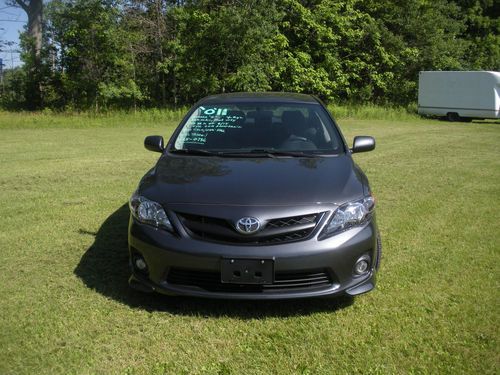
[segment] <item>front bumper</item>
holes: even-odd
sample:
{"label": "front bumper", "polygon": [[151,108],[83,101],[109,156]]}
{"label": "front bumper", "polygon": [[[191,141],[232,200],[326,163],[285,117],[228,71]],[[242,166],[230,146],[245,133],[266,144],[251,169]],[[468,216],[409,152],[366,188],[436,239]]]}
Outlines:
{"label": "front bumper", "polygon": [[[129,225],[129,245],[132,273],[129,282],[131,286],[142,291],[156,291],[164,294],[226,299],[287,299],[361,294],[371,290],[375,287],[376,271],[374,265],[378,264],[377,243],[377,230],[375,218],[362,227],[354,228],[324,240],[319,241],[316,234],[307,240],[282,244],[262,246],[232,245],[201,241],[187,236],[177,236],[163,230],[139,223],[131,217]],[[292,275],[297,281],[301,277],[321,277],[324,282],[312,283],[284,282],[283,287],[238,286],[234,284],[215,284],[220,281],[221,261],[225,258],[250,259],[269,259],[274,261],[274,271],[276,275]],[[355,261],[364,255],[368,255],[371,260],[370,270],[362,276],[354,276],[353,269]],[[196,277],[197,273],[204,276],[195,282],[174,280],[170,276],[177,270],[185,271]],[[131,260],[138,255],[142,256],[148,267],[147,272],[142,272],[134,268]],[[202,280],[210,280],[210,285],[204,285]]]}

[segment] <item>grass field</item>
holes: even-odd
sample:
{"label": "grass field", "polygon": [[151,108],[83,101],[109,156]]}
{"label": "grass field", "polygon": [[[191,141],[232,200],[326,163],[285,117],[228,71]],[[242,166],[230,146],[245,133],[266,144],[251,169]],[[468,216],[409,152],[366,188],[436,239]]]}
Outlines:
{"label": "grass field", "polygon": [[349,142],[357,133],[376,136],[377,150],[354,157],[369,177],[378,201],[378,218],[384,246],[384,256],[376,290],[353,301],[310,300],[278,303],[212,301],[144,295],[129,289],[126,246],[127,201],[143,173],[154,163],[158,155],[147,151],[142,146],[144,136],[154,134],[170,135],[176,120],[160,112],[153,116],[121,115],[102,117],[38,115],[0,113],[0,374],[68,374],[93,373],[158,374],[488,374],[500,373],[499,339],[500,307],[500,123],[489,122],[464,124],[407,118],[403,121],[364,120],[348,117],[339,122]]}

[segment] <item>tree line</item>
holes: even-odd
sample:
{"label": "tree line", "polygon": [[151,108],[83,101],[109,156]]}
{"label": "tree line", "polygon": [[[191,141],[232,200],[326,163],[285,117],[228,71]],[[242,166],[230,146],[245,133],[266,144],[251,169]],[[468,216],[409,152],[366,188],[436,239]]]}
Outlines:
{"label": "tree line", "polygon": [[[0,106],[9,109],[104,110],[113,108],[162,107],[188,104],[210,93],[241,91],[286,91],[312,93],[327,101],[403,105],[416,101],[418,72],[422,70],[500,70],[500,3],[493,0],[193,0],[52,0],[43,5],[43,33],[34,34],[29,25],[21,37],[23,66],[5,70]],[[28,0],[15,1],[28,5]]]}

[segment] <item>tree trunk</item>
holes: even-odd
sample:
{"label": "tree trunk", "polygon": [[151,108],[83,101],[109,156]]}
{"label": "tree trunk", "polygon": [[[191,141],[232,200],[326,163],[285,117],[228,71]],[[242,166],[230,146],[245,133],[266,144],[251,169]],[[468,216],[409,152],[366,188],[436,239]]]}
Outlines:
{"label": "tree trunk", "polygon": [[23,8],[23,10],[27,13],[28,19],[28,33],[33,41],[33,50],[35,58],[35,61],[40,61],[41,52],[42,46],[42,35],[43,13],[43,0],[31,0],[27,3],[23,0],[16,0],[16,3]]}
{"label": "tree trunk", "polygon": [[42,44],[43,4],[43,0],[14,0],[26,13],[28,17],[28,34],[31,40],[31,50],[33,61],[33,65],[28,73],[29,77],[28,89],[27,93],[28,109],[34,109],[39,108],[42,104],[42,92],[40,76],[41,72],[41,56]]}
{"label": "tree trunk", "polygon": [[31,0],[30,3],[28,15],[28,31],[30,35],[34,41],[34,50],[36,65],[38,66],[40,62],[42,45],[42,34],[43,12],[43,4],[42,0]]}

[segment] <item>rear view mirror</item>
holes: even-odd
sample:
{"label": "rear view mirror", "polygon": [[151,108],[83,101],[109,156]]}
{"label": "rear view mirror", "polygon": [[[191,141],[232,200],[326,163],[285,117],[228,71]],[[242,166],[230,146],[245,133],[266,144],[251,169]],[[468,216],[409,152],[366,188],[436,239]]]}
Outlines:
{"label": "rear view mirror", "polygon": [[354,136],[353,147],[351,148],[351,152],[354,153],[364,152],[371,151],[375,149],[375,140],[373,137],[369,136],[356,136],[355,138]]}
{"label": "rear view mirror", "polygon": [[147,136],[144,141],[144,144],[145,148],[151,151],[158,152],[163,152],[164,148],[164,140],[162,136],[154,135],[152,136]]}

